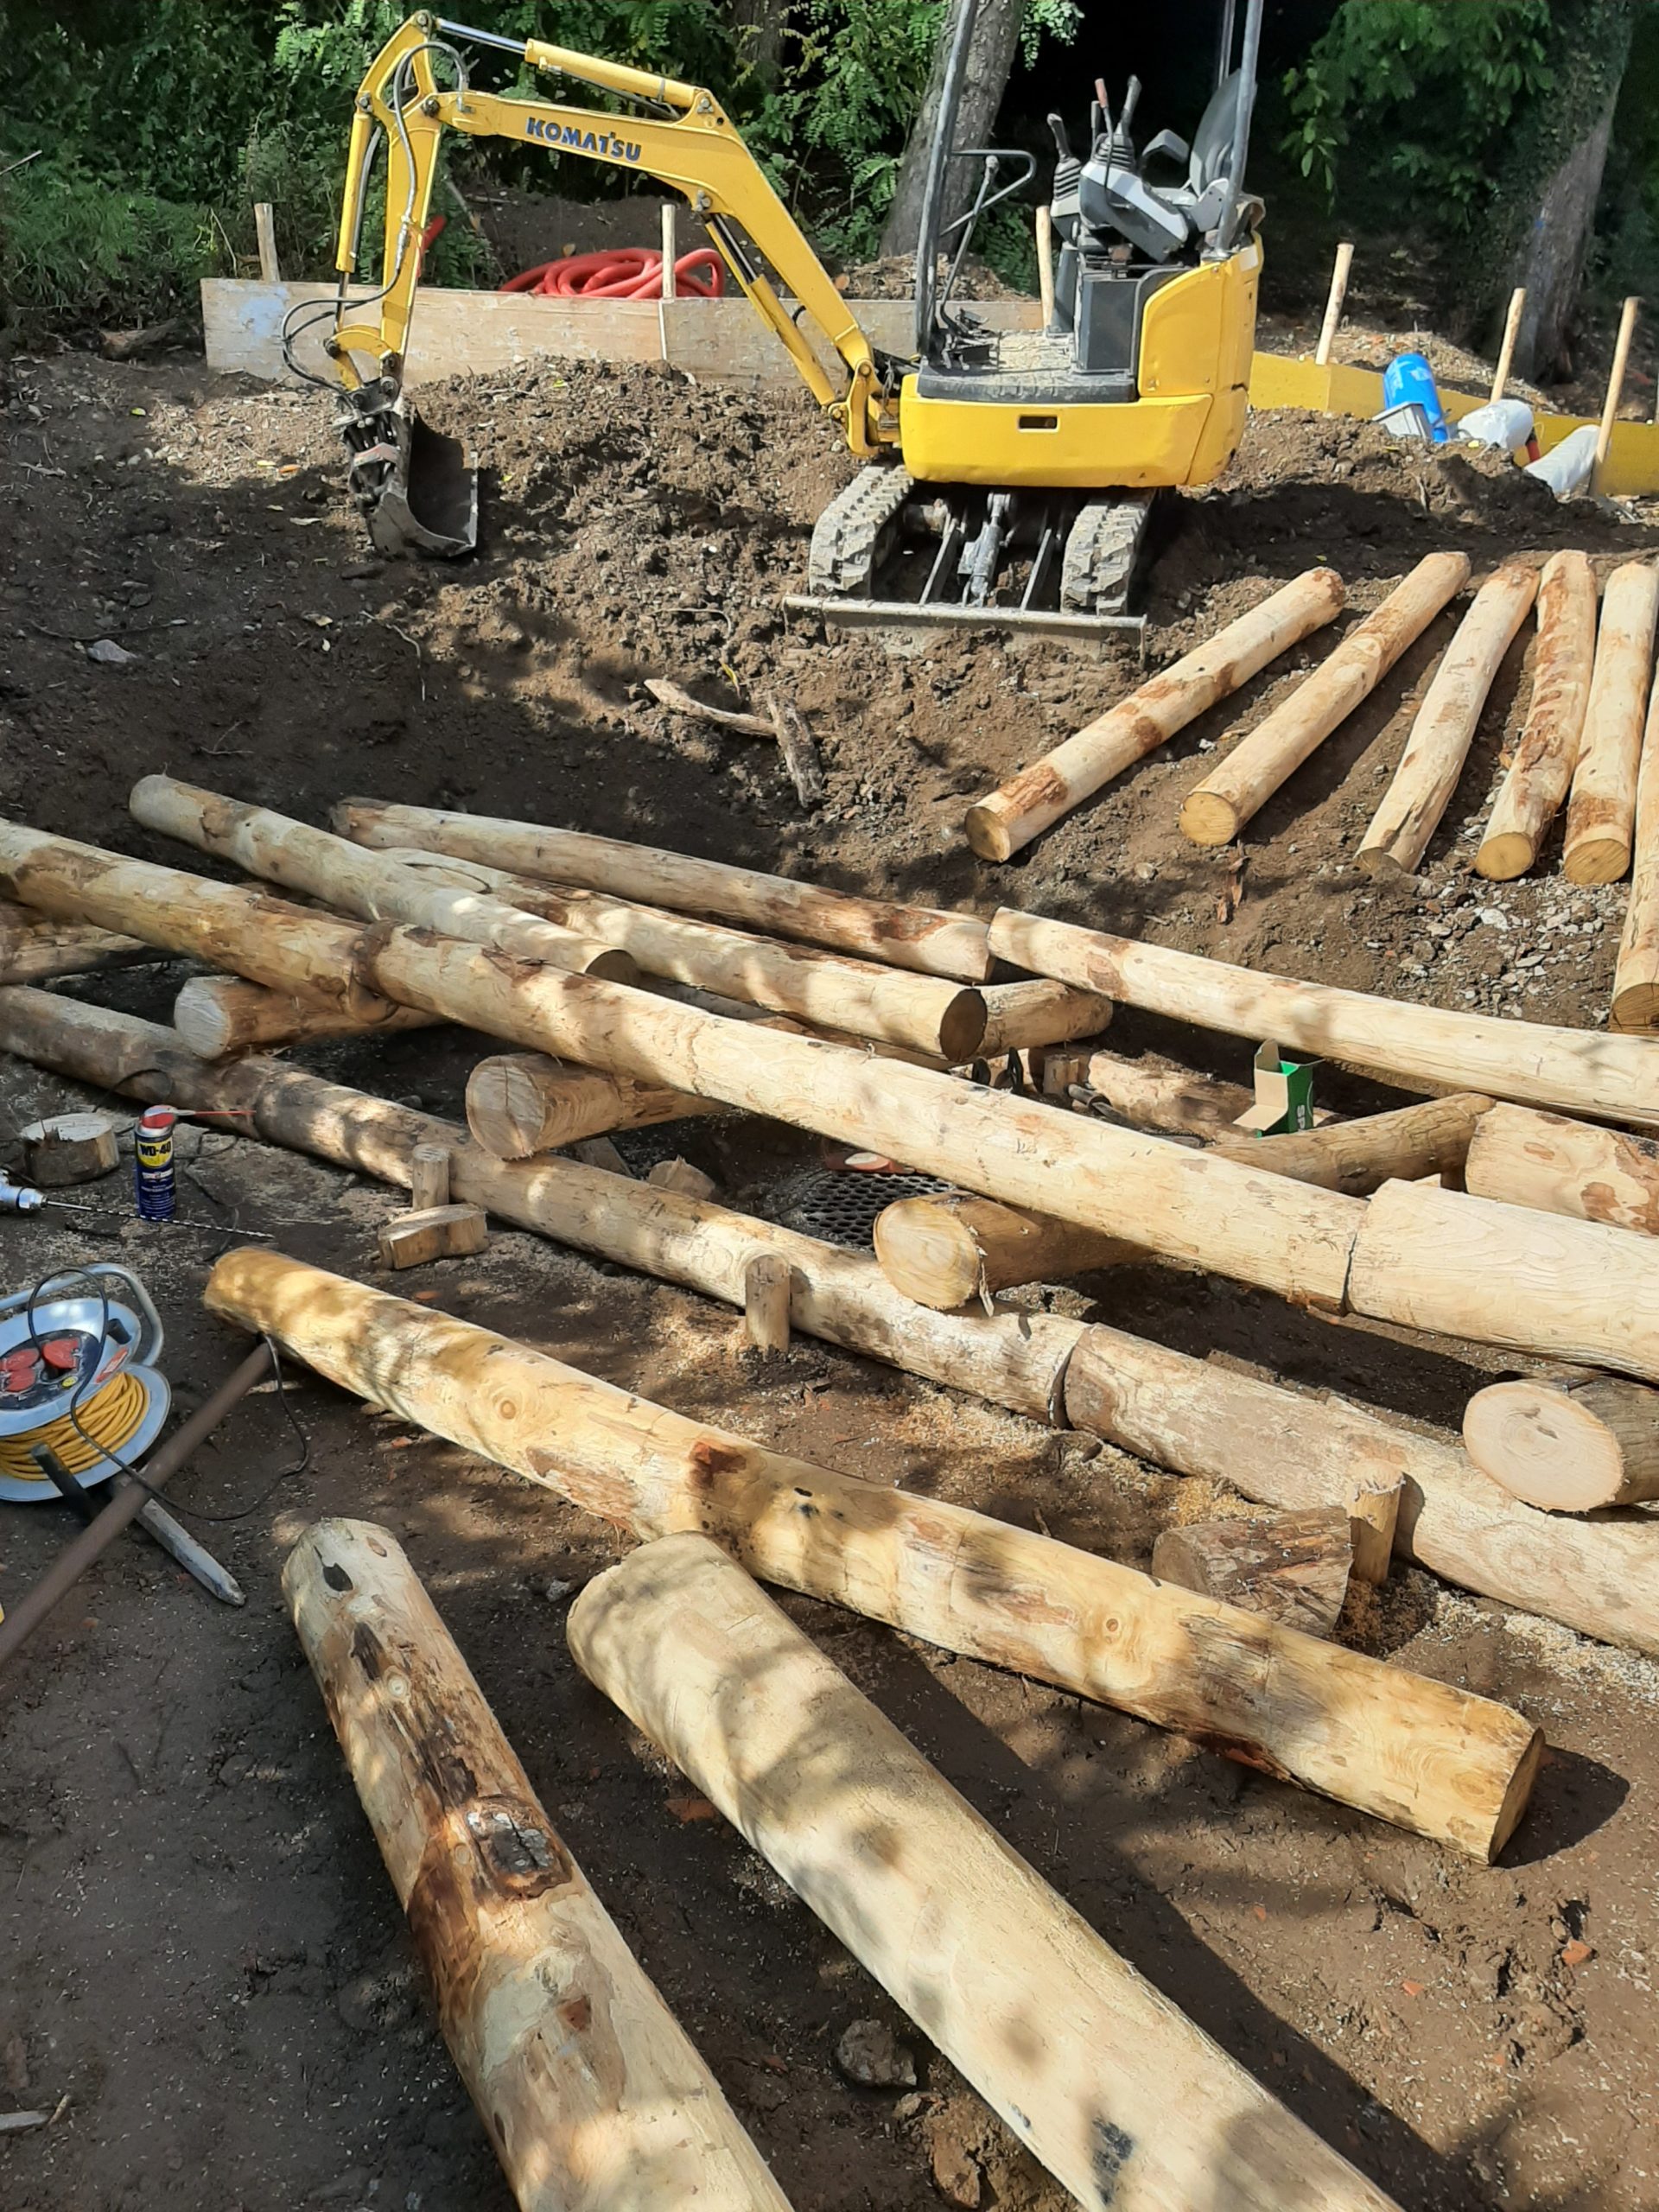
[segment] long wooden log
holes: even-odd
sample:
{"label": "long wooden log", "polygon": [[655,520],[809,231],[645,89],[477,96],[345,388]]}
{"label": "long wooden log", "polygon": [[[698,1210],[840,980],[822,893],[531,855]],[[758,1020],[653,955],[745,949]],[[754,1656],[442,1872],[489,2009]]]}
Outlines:
{"label": "long wooden log", "polygon": [[1562,869],[1569,880],[1583,886],[1617,882],[1629,871],[1632,856],[1637,791],[1643,734],[1652,680],[1656,624],[1659,621],[1659,568],[1648,562],[1632,562],[1614,571],[1605,590],[1592,690],[1586,714],[1583,747],[1573,775],[1566,823]]}
{"label": "long wooden log", "polygon": [[664,1087],[553,1061],[537,1054],[493,1055],[475,1064],[466,1087],[466,1115],[472,1135],[486,1151],[504,1160],[521,1160],[618,1128],[645,1126],[721,1111],[714,1103]]}
{"label": "long wooden log", "polygon": [[1640,1232],[1659,1236],[1659,1147],[1650,1141],[1550,1114],[1506,1105],[1483,1117],[1471,1141],[1465,1168],[1466,1188],[1478,1196]]}
{"label": "long wooden log", "polygon": [[1471,1461],[1483,1473],[1516,1497],[1551,1512],[1580,1512],[1623,1506],[1659,1497],[1659,1392],[1611,1376],[1562,1374],[1500,1382],[1476,1393],[1466,1406],[1462,1434]]}
{"label": "long wooden log", "polygon": [[372,1016],[353,1014],[337,1004],[304,999],[236,976],[195,976],[185,983],[174,1003],[174,1025],[190,1050],[210,1060],[264,1045],[285,1044],[311,1037],[398,1031],[436,1025],[439,1018],[417,1009],[394,1007],[379,1001],[380,1012]]}
{"label": "long wooden log", "polygon": [[561,1160],[508,1166],[486,1155],[454,1125],[270,1060],[212,1065],[185,1052],[170,1029],[29,988],[0,989],[0,1046],[70,1078],[140,1098],[238,1110],[248,1133],[407,1190],[414,1148],[432,1142],[450,1147],[453,1194],[532,1231],[743,1308],[747,1262],[760,1251],[785,1257],[791,1269],[792,1325],[810,1336],[1042,1421],[1063,1421],[1175,1471],[1230,1484],[1257,1503],[1281,1508],[1336,1503],[1378,1532],[1355,1571],[1381,1581],[1391,1541],[1402,1555],[1472,1590],[1605,1639],[1659,1654],[1659,1554],[1648,1528],[1553,1521],[1516,1503],[1474,1471],[1463,1452],[1337,1400],[1317,1398],[1111,1330],[1043,1313],[943,1315],[899,1297],[871,1260],[800,1233]]}
{"label": "long wooden log", "polygon": [[936,1310],[950,1312],[1016,1284],[1067,1281],[1079,1274],[1146,1256],[1137,1247],[1056,1219],[985,1198],[948,1193],[900,1199],[885,1208],[874,1224],[874,1241],[877,1259],[888,1281],[903,1295]]}
{"label": "long wooden log", "polygon": [[802,881],[615,840],[516,821],[354,798],[334,810],[334,828],[366,847],[415,847],[671,910],[714,916],[798,941],[818,944],[899,968],[976,983],[988,980],[992,967],[982,922],[969,915],[855,897]]}
{"label": "long wooden log", "polygon": [[[153,963],[156,957],[154,947],[137,938],[85,926],[48,925],[24,907],[10,906],[0,931],[0,984],[27,985],[74,975]],[[11,915],[28,915],[28,921],[21,927],[11,923]]]}
{"label": "long wooden log", "polygon": [[[1313,1303],[1340,1304],[1359,1202],[1266,1176],[1237,1163],[1079,1118],[897,1060],[866,1061],[840,1045],[709,1015],[642,991],[508,958],[499,951],[410,929],[358,929],[263,897],[9,824],[0,824],[0,886],[27,883],[29,904],[58,890],[106,926],[116,916],[153,941],[213,944],[213,962],[270,982],[277,967],[316,973],[327,957],[383,995],[524,1046],[776,1117],[935,1172],[965,1188],[1046,1211],[1058,1205],[1077,1223]],[[213,929],[200,920],[211,903]]]}
{"label": "long wooden log", "polygon": [[157,775],[135,786],[130,810],[143,824],[366,918],[401,921],[573,972],[630,982],[640,970],[758,1003],[838,1030],[879,1038],[955,1063],[976,1051],[984,1028],[984,1007],[976,991],[941,980],[904,973],[824,952],[791,948],[594,894],[578,894],[569,912],[550,918],[550,893],[531,912],[470,878],[479,872],[445,858],[418,866],[387,852],[374,851],[264,808],[245,805]]}
{"label": "long wooden log", "polygon": [[1191,793],[1182,807],[1179,824],[1187,838],[1204,845],[1230,842],[1267,800],[1362,702],[1468,579],[1470,564],[1461,553],[1427,555],[1376,610],[1345,635],[1319,669],[1234,747]]}
{"label": "long wooden log", "polygon": [[1478,873],[1491,880],[1517,879],[1533,866],[1548,827],[1565,799],[1580,749],[1595,658],[1598,603],[1596,575],[1586,553],[1568,550],[1554,555],[1543,568],[1537,600],[1537,632],[1529,709],[1522,735],[1492,810],[1475,862]]}
{"label": "long wooden log", "polygon": [[274,1339],[340,1385],[541,1483],[641,1539],[693,1528],[716,1538],[761,1578],[843,1605],[948,1649],[1006,1666],[1176,1728],[1484,1859],[1500,1848],[1526,1802],[1541,1743],[1535,1730],[1506,1708],[1161,1586],[1131,1569],[937,1499],[918,1497],[788,1457],[639,1399],[493,1333],[269,1252],[242,1249],[217,1262],[204,1295],[212,1312]]}
{"label": "long wooden log", "polygon": [[1060,1096],[1074,1083],[1097,1093],[1113,1109],[1138,1128],[1206,1137],[1236,1134],[1236,1126],[1254,1103],[1254,1092],[1249,1088],[1149,1058],[1133,1059],[1102,1049],[1072,1054],[1061,1051],[1044,1053],[1039,1072],[1046,1096]]}
{"label": "long wooden log", "polygon": [[1653,1034],[1659,1030],[1659,683],[1656,683],[1649,702],[1638,771],[1632,861],[1632,883],[1617,959],[1610,1015],[1610,1027],[1620,1033]]}
{"label": "long wooden log", "polygon": [[1237,1132],[1217,1139],[1217,1148],[1268,1172],[1355,1196],[1369,1195],[1389,1179],[1416,1180],[1433,1176],[1461,1182],[1473,1135],[1494,1101],[1480,1094],[1459,1093],[1382,1114],[1331,1123],[1320,1128],[1252,1139]]}
{"label": "long wooden log", "polygon": [[986,1010],[985,1025],[972,1057],[995,1058],[1007,1052],[1045,1047],[1100,1035],[1109,1027],[1114,1012],[1109,1000],[1045,979],[987,986],[979,993]]}
{"label": "long wooden log", "polygon": [[1484,703],[1505,655],[1533,605],[1538,588],[1538,571],[1528,563],[1512,561],[1483,583],[1437,671],[1413,723],[1396,772],[1364,836],[1357,856],[1359,865],[1373,876],[1414,875],[1457,787]]}
{"label": "long wooden log", "polygon": [[1113,778],[1153,751],[1218,701],[1236,691],[1278,656],[1333,618],[1344,603],[1344,586],[1334,569],[1319,567],[1306,571],[1028,766],[969,810],[964,823],[969,843],[980,858],[1004,861]]}
{"label": "long wooden log", "polygon": [[1027,969],[1049,975],[1128,1004],[1245,1038],[1274,1038],[1287,1047],[1375,1066],[1410,1088],[1416,1080],[1659,1130],[1659,1044],[1641,1037],[1621,1038],[1418,1006],[1242,968],[1005,908],[993,918],[990,938],[997,955]]}
{"label": "long wooden log", "polygon": [[316,1522],[290,1551],[282,1578],[289,1609],[429,1980],[444,2037],[523,2212],[622,2212],[647,2200],[725,2212],[787,2212],[787,2202],[724,2096],[556,1831],[482,1693],[402,1549],[388,1530],[357,1520]]}
{"label": "long wooden log", "polygon": [[[577,1664],[713,1802],[893,1998],[1087,2212],[1274,2212],[1315,2204],[1324,2212],[1388,2212],[1390,2200],[1283,2107],[1096,1934],[811,1642],[712,1543],[687,1534],[652,1544],[588,1583],[569,1611],[566,1632]],[[1182,2084],[1179,2115],[1170,2109],[1173,2082]]]}

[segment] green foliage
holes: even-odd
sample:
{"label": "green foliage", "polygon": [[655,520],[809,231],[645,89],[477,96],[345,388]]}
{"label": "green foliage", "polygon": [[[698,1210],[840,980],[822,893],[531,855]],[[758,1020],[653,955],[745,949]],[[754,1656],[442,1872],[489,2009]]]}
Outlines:
{"label": "green foliage", "polygon": [[18,168],[0,184],[0,261],[6,298],[15,308],[81,326],[153,322],[188,304],[194,281],[214,264],[209,212],[205,206],[168,200],[149,193],[112,187],[61,162],[41,159]]}
{"label": "green foliage", "polygon": [[1548,57],[1551,10],[1547,0],[1483,0],[1480,5],[1444,5],[1434,0],[1344,0],[1302,67],[1288,72],[1285,88],[1294,123],[1285,149],[1334,198],[1342,155],[1357,143],[1375,186],[1393,189],[1399,204],[1454,230],[1471,228],[1485,207],[1505,139],[1519,111],[1554,84]]}

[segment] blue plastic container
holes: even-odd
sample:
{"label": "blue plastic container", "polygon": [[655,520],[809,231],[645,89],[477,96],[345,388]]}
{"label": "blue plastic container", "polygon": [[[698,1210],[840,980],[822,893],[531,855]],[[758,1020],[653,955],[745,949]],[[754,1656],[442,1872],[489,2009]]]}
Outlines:
{"label": "blue plastic container", "polygon": [[1422,408],[1428,420],[1432,442],[1438,443],[1447,442],[1451,434],[1430,365],[1421,353],[1410,353],[1396,357],[1383,374],[1383,393],[1385,408],[1413,402]]}

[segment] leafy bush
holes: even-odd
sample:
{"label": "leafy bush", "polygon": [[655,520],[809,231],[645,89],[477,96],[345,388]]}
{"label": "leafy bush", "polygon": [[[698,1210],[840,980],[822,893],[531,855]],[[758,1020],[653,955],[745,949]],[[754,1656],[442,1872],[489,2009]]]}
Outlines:
{"label": "leafy bush", "polygon": [[113,187],[63,162],[40,159],[16,168],[0,185],[0,286],[13,308],[79,328],[159,321],[184,306],[194,307],[193,285],[216,264],[210,213],[205,205],[170,200],[143,191]]}

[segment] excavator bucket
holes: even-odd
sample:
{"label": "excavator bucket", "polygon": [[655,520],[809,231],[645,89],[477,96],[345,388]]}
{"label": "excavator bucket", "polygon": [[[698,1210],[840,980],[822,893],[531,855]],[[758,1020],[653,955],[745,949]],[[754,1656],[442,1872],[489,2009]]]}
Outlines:
{"label": "excavator bucket", "polygon": [[475,550],[478,527],[478,474],[461,441],[431,429],[400,394],[395,400],[370,409],[348,404],[340,420],[350,452],[348,485],[377,550],[393,556],[416,552],[454,559]]}

